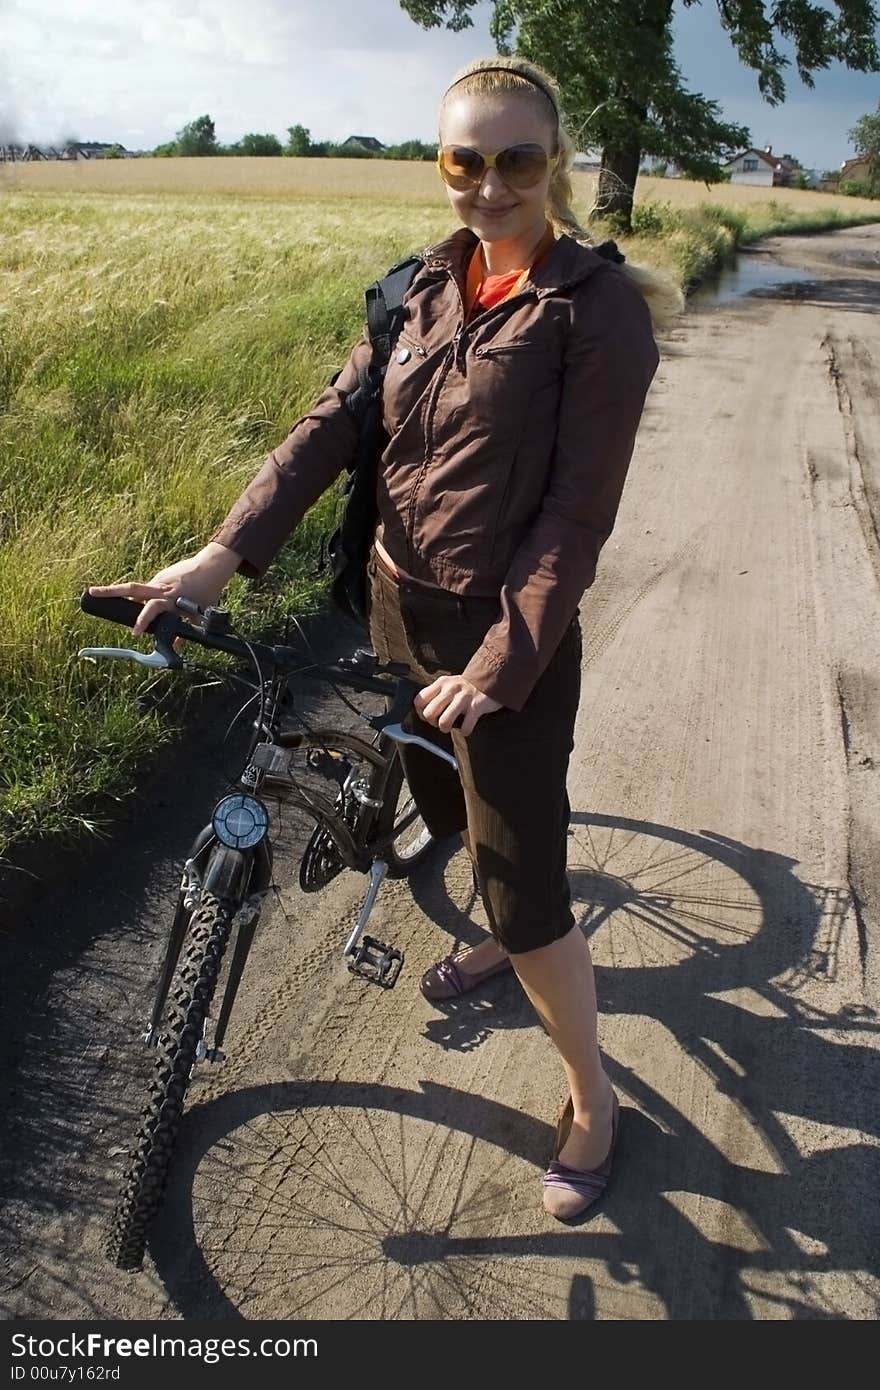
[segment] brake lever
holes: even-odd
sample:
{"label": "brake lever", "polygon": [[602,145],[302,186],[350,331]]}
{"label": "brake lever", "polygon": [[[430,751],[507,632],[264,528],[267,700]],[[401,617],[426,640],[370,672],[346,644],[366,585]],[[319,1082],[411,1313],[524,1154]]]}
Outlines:
{"label": "brake lever", "polygon": [[400,723],[386,723],[381,726],[382,732],[399,743],[417,745],[447,762],[457,771],[458,767],[455,757],[423,737],[404,730]]}
{"label": "brake lever", "polygon": [[171,660],[166,653],[159,651],[157,647],[153,652],[148,654],[132,649],[101,647],[80,649],[77,655],[81,658],[114,658],[130,660],[152,669],[161,669],[183,665],[173,652]]}
{"label": "brake lever", "polygon": [[133,649],[105,647],[80,649],[78,656],[84,658],[110,658],[130,660],[151,669],[174,669],[183,667],[183,661],[173,648],[174,631],[167,631],[168,626],[160,619],[154,630],[154,650],[149,654]]}
{"label": "brake lever", "polygon": [[[457,770],[457,763],[455,757],[423,737],[405,730],[402,725],[402,720],[412,709],[414,698],[421,687],[419,683],[411,680],[400,678],[390,709],[383,715],[374,716],[368,721],[374,728],[390,737],[399,743],[416,745],[441,758]],[[390,670],[398,663],[391,663],[385,669]]]}

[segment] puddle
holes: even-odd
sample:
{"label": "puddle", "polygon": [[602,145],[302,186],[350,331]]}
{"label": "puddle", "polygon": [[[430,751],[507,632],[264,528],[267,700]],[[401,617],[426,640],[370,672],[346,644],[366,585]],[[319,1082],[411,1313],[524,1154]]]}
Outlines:
{"label": "puddle", "polygon": [[691,303],[697,305],[723,304],[750,295],[773,298],[778,290],[784,294],[784,286],[815,283],[816,274],[779,264],[765,251],[740,251],[734,264],[705,279],[689,297]]}

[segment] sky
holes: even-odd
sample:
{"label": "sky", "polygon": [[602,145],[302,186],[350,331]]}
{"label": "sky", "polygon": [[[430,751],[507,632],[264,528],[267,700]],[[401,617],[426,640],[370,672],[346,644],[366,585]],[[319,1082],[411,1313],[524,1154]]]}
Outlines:
{"label": "sky", "polygon": [[[495,52],[488,31],[490,4],[485,0],[474,10],[475,27],[459,33],[418,28],[394,0],[0,0],[0,139],[54,144],[64,139],[118,141],[130,149],[149,149],[171,138],[188,121],[207,113],[214,119],[218,141],[229,144],[248,131],[273,132],[284,142],[289,125],[305,124],[314,139],[342,140],[351,134],[371,134],[387,144],[410,138],[435,139],[437,102],[454,72],[470,59]],[[754,144],[799,157],[806,167],[836,168],[852,151],[846,134],[859,116],[878,107],[880,74],[853,73],[839,65],[819,75],[811,92],[790,68],[787,103],[772,109],[758,95],[754,73],[739,63],[719,24],[714,0],[686,9],[676,5],[676,55],[689,87],[720,102],[725,116],[749,127]]]}

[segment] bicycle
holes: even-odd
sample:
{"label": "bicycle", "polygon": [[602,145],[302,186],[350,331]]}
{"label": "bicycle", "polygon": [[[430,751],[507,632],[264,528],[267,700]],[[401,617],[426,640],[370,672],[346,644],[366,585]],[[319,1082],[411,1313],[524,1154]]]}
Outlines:
{"label": "bicycle", "polygon": [[[180,639],[245,659],[254,668],[259,708],[237,789],[219,800],[186,859],[153,1006],[142,1040],[158,1052],[147,1099],[112,1219],[106,1255],[119,1269],[140,1269],[149,1232],[161,1206],[192,1072],[198,1061],[223,1062],[222,1046],[272,873],[271,818],[261,792],[295,803],[316,822],[300,863],[300,885],[315,892],[346,867],[369,875],[369,887],[343,952],[350,971],[389,990],[398,979],[405,957],[395,948],[364,933],[384,877],[405,877],[429,854],[435,842],[408,793],[399,751],[401,743],[417,744],[456,767],[454,756],[402,726],[419,686],[399,663],[380,663],[371,649],[361,648],[334,663],[305,665],[294,647],[265,644],[233,632],[228,612],[178,597],[174,611],[161,614],[148,628],[155,644],[151,654],[127,648],[83,648],[80,657],[129,659],[154,671],[184,666],[174,644]],[[370,717],[345,701],[373,730],[372,740],[334,729],[285,730],[281,724],[292,708],[289,680],[293,673],[385,697],[386,713]],[[131,628],[141,605],[128,599],[95,597],[84,593],[79,601],[84,612]],[[209,1040],[208,1028],[224,957],[233,932],[235,939],[219,1011]],[[336,784],[333,799],[310,784],[309,776]]]}

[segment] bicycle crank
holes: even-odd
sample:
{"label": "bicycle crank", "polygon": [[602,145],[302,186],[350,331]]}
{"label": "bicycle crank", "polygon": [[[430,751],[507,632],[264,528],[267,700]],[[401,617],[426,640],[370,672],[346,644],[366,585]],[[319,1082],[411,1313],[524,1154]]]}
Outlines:
{"label": "bicycle crank", "polygon": [[337,846],[329,832],[321,826],[317,826],[311,836],[300,861],[299,878],[300,885],[304,892],[317,892],[331,882],[345,867]]}

